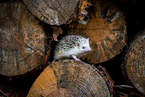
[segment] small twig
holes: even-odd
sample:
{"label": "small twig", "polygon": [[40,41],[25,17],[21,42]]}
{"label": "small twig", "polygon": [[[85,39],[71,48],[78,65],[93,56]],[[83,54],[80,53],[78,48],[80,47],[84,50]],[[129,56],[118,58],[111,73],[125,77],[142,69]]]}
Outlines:
{"label": "small twig", "polygon": [[134,88],[132,86],[126,85],[114,85],[114,87],[125,88]]}
{"label": "small twig", "polygon": [[122,92],[120,92],[118,91],[119,94],[125,96],[123,97],[128,97],[128,94],[126,94]]}
{"label": "small twig", "polygon": [[0,94],[1,92],[3,96],[7,96],[9,95],[5,93],[1,90],[0,89]]}

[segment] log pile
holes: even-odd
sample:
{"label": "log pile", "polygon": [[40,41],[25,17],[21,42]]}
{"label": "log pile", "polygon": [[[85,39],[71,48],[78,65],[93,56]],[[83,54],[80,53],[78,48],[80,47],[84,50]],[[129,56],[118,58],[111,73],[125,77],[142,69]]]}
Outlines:
{"label": "log pile", "polygon": [[[0,1],[0,62],[0,96],[14,97],[45,97],[49,96],[54,97],[60,96],[62,97],[71,96],[76,97],[80,96],[87,97],[108,97],[112,96],[121,97],[123,96],[128,97],[136,96],[141,97],[145,96],[145,59],[144,61],[145,53],[145,36],[144,23],[145,19],[141,22],[134,18],[139,16],[123,8],[116,2],[121,2],[122,6],[125,2],[135,5],[136,0],[123,0],[124,3],[120,0],[98,0],[7,0],[3,1]],[[64,36],[74,34],[83,36],[89,38],[92,51],[88,54],[82,57],[81,56],[81,61],[77,61],[69,59],[52,62],[54,49],[56,42]],[[137,34],[138,32],[138,37],[131,38]],[[133,24],[130,18],[133,18]],[[131,6],[135,9],[137,7]],[[131,10],[134,12],[134,9]]]}

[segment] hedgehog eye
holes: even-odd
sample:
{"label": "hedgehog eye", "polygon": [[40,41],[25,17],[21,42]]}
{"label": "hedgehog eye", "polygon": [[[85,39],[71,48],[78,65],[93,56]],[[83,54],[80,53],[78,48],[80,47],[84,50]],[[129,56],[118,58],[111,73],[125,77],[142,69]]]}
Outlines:
{"label": "hedgehog eye", "polygon": [[85,47],[82,47],[82,49],[85,49]]}

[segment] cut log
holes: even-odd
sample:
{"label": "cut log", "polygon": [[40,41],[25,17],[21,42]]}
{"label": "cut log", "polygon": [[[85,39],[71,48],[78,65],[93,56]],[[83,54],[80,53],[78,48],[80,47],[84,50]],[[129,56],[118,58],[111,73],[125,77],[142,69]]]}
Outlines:
{"label": "cut log", "polygon": [[23,0],[26,5],[28,8],[33,14],[34,15],[42,21],[51,25],[58,25],[65,24],[70,18],[74,11],[77,5],[79,0]]}
{"label": "cut log", "polygon": [[83,62],[81,62],[73,60],[60,60],[60,61],[52,63],[51,65],[46,68],[45,69],[36,80],[33,84],[27,96],[28,97],[68,97],[108,97],[112,96],[112,95],[109,90],[109,85],[107,85],[106,81],[95,67],[92,66]]}
{"label": "cut log", "polygon": [[137,36],[135,40],[132,42],[127,53],[125,57],[124,66],[125,75],[127,75],[126,79],[127,78],[129,78],[131,82],[136,88],[139,91],[144,94],[145,94],[145,29],[141,34]]}
{"label": "cut log", "polygon": [[96,9],[94,9],[96,13],[92,13],[92,17],[90,21],[85,25],[81,24],[78,24],[75,29],[68,32],[68,34],[75,34],[90,38],[90,43],[92,50],[90,53],[83,57],[82,56],[82,60],[87,60],[87,62],[92,63],[98,63],[106,61],[114,57],[121,52],[122,48],[126,45],[126,22],[123,13],[112,3],[108,0],[99,0],[95,1],[94,5]]}
{"label": "cut log", "polygon": [[30,71],[41,64],[41,62],[45,54],[45,46],[47,46],[45,42],[46,37],[42,27],[37,23],[39,23],[34,16],[30,14],[23,4],[20,2],[16,2],[14,3],[0,3],[1,8],[0,9],[0,53],[0,74],[2,75],[9,76],[13,76],[23,74]]}

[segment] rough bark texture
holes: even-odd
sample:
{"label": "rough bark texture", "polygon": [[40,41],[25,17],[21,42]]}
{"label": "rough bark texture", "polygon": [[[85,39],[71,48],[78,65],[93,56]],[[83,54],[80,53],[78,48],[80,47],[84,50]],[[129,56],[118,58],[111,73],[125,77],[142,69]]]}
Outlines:
{"label": "rough bark texture", "polygon": [[82,36],[90,38],[90,42],[92,50],[90,53],[83,57],[82,58],[83,60],[87,60],[90,63],[97,63],[106,61],[112,58],[121,52],[121,50],[126,44],[126,24],[125,19],[122,12],[112,3],[109,0],[107,3],[107,0],[99,0],[95,1],[94,5],[96,9],[94,9],[95,13],[92,13],[92,17],[90,21],[85,25],[81,24],[78,24],[74,30],[69,32],[68,34],[75,34],[82,35]]}
{"label": "rough bark texture", "polygon": [[51,25],[56,25],[65,24],[70,17],[73,13],[77,5],[79,0],[23,0],[26,5],[31,12],[38,18],[42,21]]}
{"label": "rough bark texture", "polygon": [[45,52],[45,39],[46,37],[44,32],[41,26],[37,24],[39,23],[34,16],[31,15],[27,10],[23,4],[19,2],[14,2],[16,3],[1,3],[0,6],[1,6],[0,11],[0,55],[0,74],[7,76],[13,76],[23,74],[27,72],[40,65]]}
{"label": "rough bark texture", "polygon": [[142,93],[145,94],[145,31],[144,29],[143,33],[138,36],[137,37],[131,44],[129,48],[127,55],[126,53],[125,62],[125,68],[126,72],[125,75],[126,73],[132,83],[137,89],[138,90]]}
{"label": "rough bark texture", "polygon": [[111,96],[108,85],[107,84],[105,80],[100,74],[97,69],[90,65],[83,62],[80,62],[72,60],[60,60],[60,61],[52,63],[51,65],[46,68],[45,69],[40,75],[34,83],[29,92],[27,96],[28,97],[41,97],[39,96],[46,97],[109,97]]}

